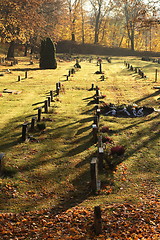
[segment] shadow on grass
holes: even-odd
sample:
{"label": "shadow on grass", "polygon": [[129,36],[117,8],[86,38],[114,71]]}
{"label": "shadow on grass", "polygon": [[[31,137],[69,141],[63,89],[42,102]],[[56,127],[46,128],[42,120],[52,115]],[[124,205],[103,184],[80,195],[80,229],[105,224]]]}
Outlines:
{"label": "shadow on grass", "polygon": [[[71,168],[68,158],[79,154],[87,149],[93,145],[91,138],[91,131],[88,135],[89,126],[84,126],[85,123],[90,123],[90,121],[93,121],[93,117],[88,117],[79,121],[65,122],[68,120],[61,117],[59,117],[57,121],[58,122],[54,122],[54,129],[49,129],[47,139],[48,143],[42,140],[42,149],[37,154],[37,155],[30,159],[26,159],[23,164],[14,173],[14,169],[8,170],[8,175],[13,177],[17,173],[22,175],[27,172],[28,183],[29,188],[32,187],[38,191],[39,196],[42,193],[41,188],[44,187],[45,183],[51,182],[53,186],[57,185],[63,189],[58,196],[59,202],[55,204],[52,208],[53,215],[58,213],[56,212],[64,211],[71,207],[75,206],[82,202],[86,199],[91,195],[90,186],[90,173],[87,167],[83,170],[82,168],[90,162],[92,155],[88,156],[83,160],[75,165],[75,170],[73,167]],[[139,133],[137,133],[130,141],[136,142],[139,138],[139,142],[138,146],[135,146],[123,156],[125,157],[120,159],[116,162],[117,166],[121,161],[125,161],[128,157],[133,155],[140,149],[144,147],[149,141],[153,141],[158,138],[158,134],[151,136],[149,140],[141,141]],[[54,194],[50,193],[49,192],[48,196],[44,195],[39,200],[34,197],[30,200],[26,200],[21,207],[20,211],[27,211],[35,209],[39,205],[43,202],[48,200],[50,196],[54,199]],[[66,182],[66,180],[76,171],[76,176],[71,182],[74,188],[67,190],[62,182]],[[47,163],[48,164],[55,166],[53,171],[51,168],[51,171],[47,170],[41,175],[35,175],[34,170],[38,170],[43,168],[43,165],[47,167]],[[8,130],[6,126],[6,129],[2,132],[5,134],[4,139],[9,137],[9,130],[14,131],[14,126]],[[67,139],[68,137],[69,145],[66,152],[64,152],[65,148],[61,145],[63,145],[66,137]],[[3,148],[7,151],[11,147],[7,141]],[[29,149],[34,150],[34,144],[26,145],[28,152]],[[20,120],[18,118],[14,120],[14,125]],[[127,128],[131,127],[140,123],[137,123],[127,127]],[[8,200],[5,198],[4,208]],[[62,141],[59,143],[57,138],[61,138]],[[75,140],[74,137],[76,136],[75,132],[76,132],[78,136]],[[79,136],[84,133],[86,134],[79,138]],[[58,155],[54,154],[58,150]],[[26,156],[31,156],[29,151],[29,155],[26,154]],[[59,127],[59,121],[62,124]],[[152,132],[152,126],[149,130]],[[37,183],[39,188],[38,190],[37,189]],[[143,137],[145,133],[142,132]],[[120,131],[124,130],[123,127]],[[110,170],[110,175],[112,172]]]}
{"label": "shadow on grass", "polygon": [[[140,124],[150,122],[155,119],[159,117],[159,115],[155,115],[157,116],[153,116],[152,118],[148,119],[143,118],[142,120],[140,119],[141,120],[136,123],[132,124],[129,125],[129,126],[115,130],[114,131],[113,133],[120,133],[126,130],[133,129],[131,128],[136,127]],[[115,121],[110,121],[113,122],[117,122]]]}
{"label": "shadow on grass", "polygon": [[34,68],[13,68],[12,71],[31,71],[40,70],[44,70],[46,69]]}
{"label": "shadow on grass", "polygon": [[44,103],[44,101],[43,101],[36,103],[32,104],[32,106],[36,106],[36,105]]}
{"label": "shadow on grass", "polygon": [[[126,154],[124,160],[131,156],[137,152],[144,147],[145,147],[153,141],[157,140],[158,138],[159,140],[159,133],[154,134],[156,133],[152,134],[154,135],[151,134],[151,137],[148,139],[143,141],[139,139],[140,132],[138,132],[137,135],[136,134],[134,138],[133,136],[132,140],[133,142],[137,142],[138,140],[139,144],[135,147],[130,149]],[[141,137],[142,138],[147,134],[143,134],[142,132]],[[153,130],[151,129],[150,129],[151,131]]]}
{"label": "shadow on grass", "polygon": [[[34,191],[39,191],[38,195],[41,195],[41,189],[46,181],[47,182],[53,181],[53,187],[55,182],[55,184],[59,184],[60,188],[62,187],[60,181],[65,181],[70,174],[70,166],[67,170],[66,166],[69,166],[68,157],[76,155],[84,151],[92,145],[91,137],[91,133],[87,133],[90,127],[86,125],[84,128],[85,123],[89,123],[93,118],[86,118],[79,121],[69,122],[71,120],[62,117],[58,118],[56,122],[54,122],[54,128],[50,130],[49,128],[43,141],[43,135],[38,135],[42,138],[42,142],[39,143],[42,144],[41,150],[32,155],[32,150],[36,149],[37,143],[30,143],[21,142],[19,138],[14,141],[11,140],[18,137],[21,132],[19,128],[15,128],[17,122],[21,121],[22,117],[17,117],[19,118],[12,119],[11,124],[9,124],[10,128],[6,126],[3,130],[2,137],[3,135],[4,142],[1,146],[4,152],[14,151],[14,146],[17,145],[16,153],[13,152],[13,164],[10,166],[12,159],[9,159],[9,165],[5,169],[4,174],[4,178],[13,178],[12,182],[16,177],[20,182],[22,178],[17,176],[25,176],[25,180],[27,178],[29,188],[25,191],[29,191],[31,187]],[[90,193],[89,186],[89,179],[88,170],[84,170],[82,174],[80,172],[75,175],[79,176],[73,180],[73,185],[76,191],[69,190],[65,193],[64,187],[62,192],[58,197],[61,199],[59,203],[57,203],[53,211],[58,211],[62,209],[67,209],[71,206],[74,206],[86,199]],[[21,205],[21,203],[19,207],[19,211],[29,211],[34,209],[44,201],[45,196],[43,199],[29,199]],[[35,172],[39,169],[45,169],[48,165],[55,166],[54,171],[44,171],[42,175],[38,175],[37,174],[35,178]],[[10,203],[10,199],[4,199],[3,209],[7,208]],[[78,135],[77,143],[73,137],[77,131]],[[66,147],[65,138],[68,138],[69,147],[67,144],[67,152],[65,149]],[[58,145],[58,138],[63,139],[63,142]],[[16,159],[18,158],[18,164],[16,160],[14,160],[14,154]],[[23,149],[28,150],[23,153]],[[13,199],[13,204],[14,206],[14,201],[18,201]],[[38,190],[37,185],[41,188]],[[54,153],[58,151],[58,155]],[[58,125],[60,121],[61,126]],[[74,169],[73,167],[71,173]],[[78,146],[76,147],[76,143]],[[19,152],[17,152],[19,148]],[[47,202],[47,196],[46,199]]]}
{"label": "shadow on grass", "polygon": [[88,135],[78,139],[79,140],[75,140],[75,141],[71,143],[75,144],[76,142],[78,143],[83,141],[83,143],[74,148],[73,147],[70,151],[66,152],[68,153],[65,155],[69,157],[74,156],[86,150],[94,144],[94,143],[91,138],[92,134],[91,133],[89,134]]}
{"label": "shadow on grass", "polygon": [[93,121],[93,117],[87,117],[89,118],[85,118],[79,121],[80,123],[84,123],[88,122]]}
{"label": "shadow on grass", "polygon": [[84,127],[79,129],[78,130],[76,134],[77,135],[79,135],[85,132],[86,131],[87,131],[91,129],[91,126],[86,126],[88,127]]}
{"label": "shadow on grass", "polygon": [[90,108],[82,113],[84,115],[92,113],[95,109],[96,111],[96,107],[94,105],[93,108]]}
{"label": "shadow on grass", "polygon": [[159,90],[154,93],[146,96],[134,102],[137,104],[144,100],[145,100],[151,97],[154,97],[160,94],[160,90]]}

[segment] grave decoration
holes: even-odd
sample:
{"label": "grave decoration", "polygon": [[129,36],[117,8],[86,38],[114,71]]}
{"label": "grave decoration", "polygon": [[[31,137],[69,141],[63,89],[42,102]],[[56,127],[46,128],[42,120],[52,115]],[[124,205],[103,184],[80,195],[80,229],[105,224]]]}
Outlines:
{"label": "grave decoration", "polygon": [[146,116],[154,112],[154,108],[148,107],[142,106],[144,107],[140,107],[136,104],[128,105],[124,104],[120,105],[116,105],[111,103],[109,104],[103,103],[101,107],[101,113],[107,116],[124,117],[132,117],[130,118],[137,117],[141,117]]}
{"label": "grave decoration", "polygon": [[28,141],[38,143],[40,141],[31,135],[28,136]]}
{"label": "grave decoration", "polygon": [[73,66],[76,68],[81,68],[81,65],[79,63],[79,59],[77,57],[76,62],[77,63]]}
{"label": "grave decoration", "polygon": [[51,39],[50,38],[46,38],[46,40],[44,40],[41,42],[40,57],[40,68],[43,69],[55,69],[57,68],[56,55],[56,51],[55,46]]}
{"label": "grave decoration", "polygon": [[44,117],[43,116],[42,121],[46,121],[53,122],[53,119],[52,119],[48,117],[49,118]]}
{"label": "grave decoration", "polygon": [[111,63],[111,58],[110,57],[106,57],[106,60],[109,62],[107,63]]}
{"label": "grave decoration", "polygon": [[103,126],[101,129],[102,134],[103,133],[106,133],[110,131],[109,127],[107,126]]}
{"label": "grave decoration", "polygon": [[112,147],[110,151],[110,154],[113,155],[122,156],[124,154],[125,150],[124,146],[117,145],[117,146]]}
{"label": "grave decoration", "polygon": [[40,131],[44,131],[45,127],[46,129],[46,125],[43,121],[42,123],[37,123],[37,127]]}
{"label": "grave decoration", "polygon": [[9,89],[5,89],[4,88],[3,93],[15,94],[19,94],[23,92],[22,91],[14,90]]}

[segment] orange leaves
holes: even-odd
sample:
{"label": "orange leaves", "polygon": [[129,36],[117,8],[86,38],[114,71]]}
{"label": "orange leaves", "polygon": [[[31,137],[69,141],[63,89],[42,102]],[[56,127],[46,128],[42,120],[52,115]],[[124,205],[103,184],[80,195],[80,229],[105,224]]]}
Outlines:
{"label": "orange leaves", "polygon": [[93,225],[94,219],[93,208],[75,207],[68,210],[57,215],[54,214],[48,210],[29,212],[18,214],[0,214],[0,234],[3,239],[11,239],[9,238],[18,239],[34,239],[71,240],[116,240],[159,240],[159,230],[160,215],[158,211],[158,199],[155,198],[154,201],[149,201],[144,204],[117,204],[107,205],[102,208],[102,235],[96,236],[93,230]]}

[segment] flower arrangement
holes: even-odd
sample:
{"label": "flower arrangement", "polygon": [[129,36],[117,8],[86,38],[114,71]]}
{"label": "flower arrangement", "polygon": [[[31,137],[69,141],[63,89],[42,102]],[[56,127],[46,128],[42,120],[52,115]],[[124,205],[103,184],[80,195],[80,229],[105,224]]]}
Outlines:
{"label": "flower arrangement", "polygon": [[122,156],[124,154],[125,150],[124,146],[117,145],[117,146],[112,147],[110,151],[110,154],[113,155]]}
{"label": "flower arrangement", "polygon": [[105,126],[104,125],[101,129],[101,132],[104,133],[109,132],[109,127]]}

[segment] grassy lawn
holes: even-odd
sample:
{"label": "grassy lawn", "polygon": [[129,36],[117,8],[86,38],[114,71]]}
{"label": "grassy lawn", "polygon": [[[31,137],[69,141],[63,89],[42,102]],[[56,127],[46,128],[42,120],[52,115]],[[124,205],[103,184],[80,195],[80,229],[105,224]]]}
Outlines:
{"label": "grassy lawn", "polygon": [[[159,186],[159,171],[160,167],[159,156],[159,149],[160,143],[158,138],[159,130],[159,112],[154,112],[147,116],[138,118],[101,116],[100,125],[109,127],[113,131],[110,135],[115,145],[120,144],[124,146],[126,150],[124,156],[119,159],[121,162],[113,172],[107,168],[100,176],[102,183],[102,189],[98,196],[92,196],[90,189],[90,162],[92,157],[96,156],[97,146],[93,143],[91,127],[95,110],[91,101],[95,92],[89,90],[92,84],[97,85],[105,96],[104,102],[118,104],[131,104],[136,103],[140,106],[159,108],[159,90],[152,88],[159,84],[160,78],[156,84],[154,80],[155,69],[160,70],[158,63],[145,62],[136,57],[113,57],[110,64],[104,59],[102,66],[106,81],[101,81],[99,74],[94,74],[98,69],[95,57],[92,63],[85,61],[80,62],[82,68],[66,81],[67,72],[76,62],[58,62],[57,70],[38,70],[38,63],[35,59],[33,65],[29,65],[29,58],[18,57],[19,64],[12,66],[0,66],[0,71],[5,74],[0,79],[1,104],[0,111],[0,152],[5,152],[5,175],[0,178],[1,189],[0,194],[0,206],[1,212],[17,212],[35,210],[47,208],[66,209],[78,205],[84,207],[116,203],[133,202],[142,202],[149,198],[158,196]],[[29,134],[36,138],[39,142],[21,142],[22,124],[26,121],[30,122],[32,117],[37,116],[38,108],[42,106],[49,95],[50,90],[55,90],[57,81],[62,83],[65,90],[52,102],[48,114],[43,113],[42,117],[49,118],[53,121],[46,121],[46,128],[43,132],[37,131]],[[135,67],[141,67],[147,76],[144,80],[137,74],[127,69],[124,64],[124,60],[130,63]],[[21,90],[21,94],[13,94],[3,93],[3,89]],[[28,78],[24,78],[26,69],[28,69]],[[111,144],[105,147],[109,151]],[[21,76],[21,81],[18,81],[18,76]],[[7,72],[8,67],[12,73]]]}

